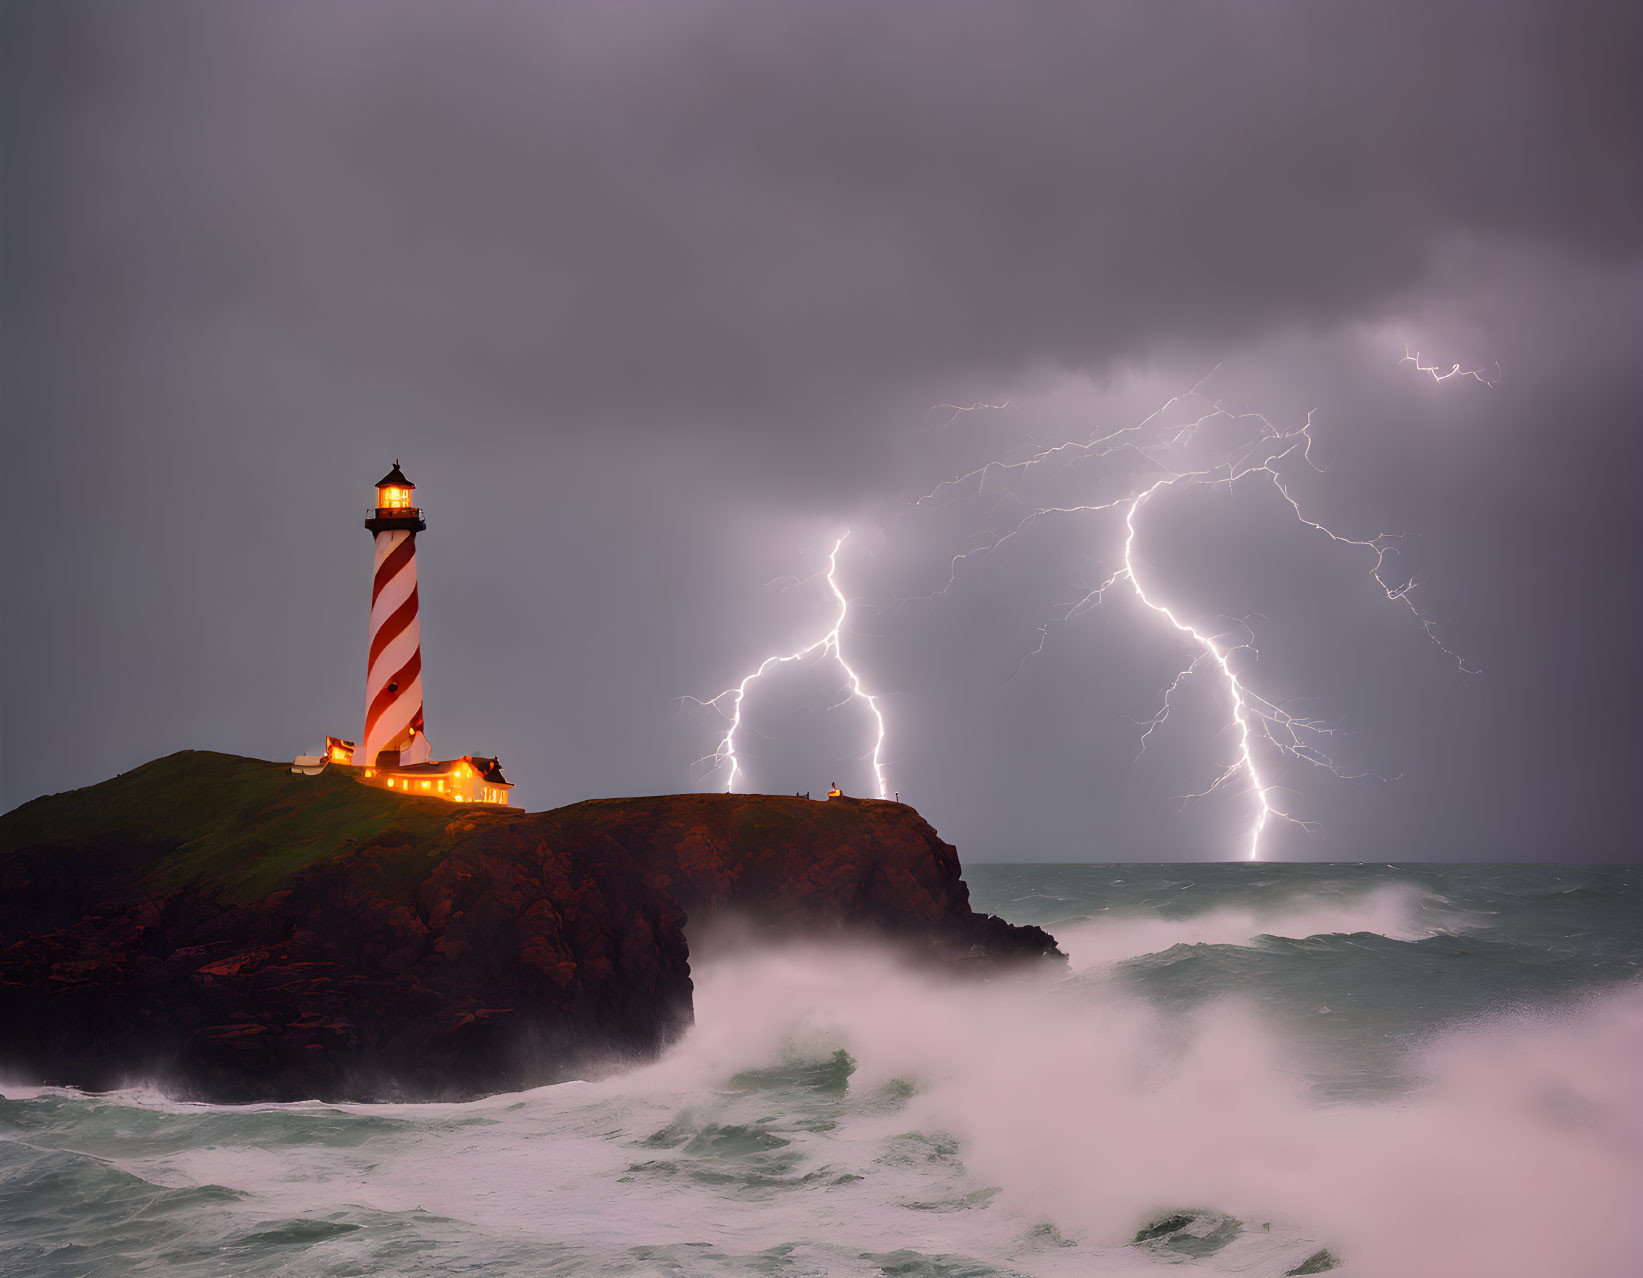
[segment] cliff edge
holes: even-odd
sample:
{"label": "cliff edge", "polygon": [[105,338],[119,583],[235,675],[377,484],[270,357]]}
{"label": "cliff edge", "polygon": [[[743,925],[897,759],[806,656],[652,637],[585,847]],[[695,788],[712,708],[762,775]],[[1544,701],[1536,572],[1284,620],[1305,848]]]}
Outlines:
{"label": "cliff edge", "polygon": [[1004,960],[1060,955],[1049,935],[972,911],[955,850],[908,806],[880,801],[703,794],[591,801],[540,814],[484,810],[362,786],[338,768],[307,778],[280,764],[204,752],[179,752],[90,788],[37,799],[0,818],[0,1078],[102,1088],[150,1078],[176,1094],[217,1100],[451,1098],[536,1085],[660,1051],[691,1022],[688,928],[731,919],[757,933],[779,936],[845,930],[889,938],[928,960],[980,967]]}

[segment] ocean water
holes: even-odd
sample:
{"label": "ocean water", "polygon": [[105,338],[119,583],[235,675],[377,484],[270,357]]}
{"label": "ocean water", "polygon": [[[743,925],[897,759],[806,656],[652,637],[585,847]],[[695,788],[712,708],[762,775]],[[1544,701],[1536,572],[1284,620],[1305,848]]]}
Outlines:
{"label": "ocean water", "polygon": [[988,1278],[1007,1276],[1332,1273],[1381,1278],[1602,1278],[1643,1272],[1643,902],[1636,870],[1519,866],[969,866],[977,907],[1051,928],[1072,958],[1069,967],[959,983],[865,947],[696,948],[697,1028],[663,1061],[619,1075],[453,1105],[200,1105],[168,1101],[152,1082],[104,1095],[0,1084],[0,1275],[727,1275]]}

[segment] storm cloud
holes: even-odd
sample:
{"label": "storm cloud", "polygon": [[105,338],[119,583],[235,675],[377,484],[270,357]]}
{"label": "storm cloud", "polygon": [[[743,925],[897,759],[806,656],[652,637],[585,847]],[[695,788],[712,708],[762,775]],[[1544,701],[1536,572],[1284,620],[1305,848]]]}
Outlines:
{"label": "storm cloud", "polygon": [[[1636,819],[1623,800],[1638,766],[1639,310],[1643,295],[1643,17],[1635,4],[222,4],[151,2],[6,7],[4,257],[4,805],[191,745],[284,756],[354,727],[363,706],[365,537],[356,529],[371,483],[398,455],[431,513],[422,547],[429,732],[437,750],[500,752],[531,806],[702,785],[720,724],[677,698],[711,694],[828,624],[830,600],[811,578],[846,527],[851,650],[889,714],[892,781],[971,856],[1094,859],[1227,854],[1242,824],[1237,794],[1175,808],[1226,760],[1212,688],[1136,763],[1136,728],[1183,660],[1179,640],[1124,603],[1039,632],[1113,565],[1110,524],[1057,523],[977,561],[937,600],[952,557],[1011,527],[1011,504],[983,491],[940,513],[906,503],[983,461],[1136,421],[1218,365],[1208,394],[1289,422],[1313,410],[1322,471],[1306,478],[1309,511],[1359,536],[1400,528],[1417,601],[1480,675],[1461,676],[1343,550],[1307,539],[1257,496],[1173,512],[1148,549],[1194,616],[1261,617],[1262,669],[1276,695],[1312,699],[1353,729],[1344,753],[1385,783],[1284,776],[1318,833],[1286,832],[1287,856],[1635,856]],[[815,668],[770,687],[754,708],[753,786],[820,791],[840,768],[861,788],[859,707],[833,711],[838,675]],[[1498,385],[1432,379],[1398,362],[1408,341],[1433,361],[1498,369]],[[931,405],[1011,404],[960,416]]]}

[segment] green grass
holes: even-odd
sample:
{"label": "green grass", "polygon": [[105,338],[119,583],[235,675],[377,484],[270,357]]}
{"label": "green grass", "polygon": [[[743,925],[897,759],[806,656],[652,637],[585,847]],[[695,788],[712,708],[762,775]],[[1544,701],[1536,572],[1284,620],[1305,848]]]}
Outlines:
{"label": "green grass", "polygon": [[[296,875],[351,847],[375,840],[406,849],[407,854],[385,860],[389,890],[413,890],[428,859],[446,852],[461,836],[447,831],[454,819],[511,820],[509,815],[429,797],[415,797],[359,783],[356,769],[333,765],[317,776],[294,775],[287,764],[203,751],[184,751],[153,761],[100,784],[31,801],[0,818],[0,851],[41,845],[84,857],[89,867],[116,854],[159,890],[205,885],[218,899],[232,904],[259,899],[289,883]],[[875,803],[804,801],[785,796],[699,795],[589,800],[558,811],[557,829],[573,832],[615,819],[626,827],[655,807],[666,821],[728,822],[731,840],[741,847],[777,849],[823,836],[845,842],[878,819],[885,805]]]}
{"label": "green grass", "polygon": [[291,774],[289,765],[208,752],[186,751],[157,760],[95,786],[37,799],[0,818],[0,850],[40,844],[87,852],[118,847],[152,848],[154,855],[145,868],[146,876],[162,889],[201,884],[214,886],[220,899],[235,902],[257,899],[280,887],[299,872],[344,849],[399,829],[409,842],[437,842],[456,812],[443,800],[399,795],[358,783],[346,769],[332,768],[314,777]]}

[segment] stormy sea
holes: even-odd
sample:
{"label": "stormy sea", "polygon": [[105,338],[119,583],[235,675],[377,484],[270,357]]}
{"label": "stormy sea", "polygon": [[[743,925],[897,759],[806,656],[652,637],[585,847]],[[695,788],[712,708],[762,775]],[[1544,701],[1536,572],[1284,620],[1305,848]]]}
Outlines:
{"label": "stormy sea", "polygon": [[0,1084],[0,1275],[736,1275],[943,1278],[1165,1274],[1598,1277],[1636,1274],[1643,1251],[1643,904],[1638,870],[1503,865],[971,865],[965,874],[978,908],[1051,929],[1071,958],[1068,967],[959,980],[859,947],[714,948],[694,938],[697,1026],[664,1060],[618,1075],[451,1105],[203,1105],[166,1100],[156,1082],[102,1095]]}

